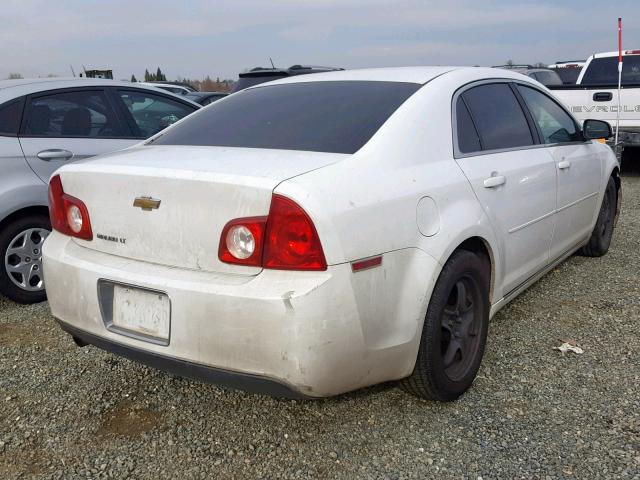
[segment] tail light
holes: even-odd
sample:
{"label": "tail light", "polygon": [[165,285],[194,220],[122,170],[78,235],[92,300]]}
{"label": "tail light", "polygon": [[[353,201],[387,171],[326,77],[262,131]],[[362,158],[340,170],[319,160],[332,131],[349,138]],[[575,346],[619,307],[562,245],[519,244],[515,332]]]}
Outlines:
{"label": "tail light", "polygon": [[224,227],[220,240],[219,259],[224,262],[233,264],[259,266],[269,269],[294,270],[326,270],[327,266],[320,240],[312,221],[303,209],[293,201],[280,195],[273,195],[268,217],[253,217],[233,220]]}
{"label": "tail light", "polygon": [[231,221],[224,227],[219,244],[219,258],[222,262],[253,266],[261,266],[264,241],[263,241],[267,217],[252,217],[248,218],[243,218]]}
{"label": "tail light", "polygon": [[51,179],[49,187],[49,211],[52,228],[66,235],[86,240],[93,240],[93,235],[90,222],[89,214],[85,204],[80,200],[64,193],[60,176],[56,175]]}

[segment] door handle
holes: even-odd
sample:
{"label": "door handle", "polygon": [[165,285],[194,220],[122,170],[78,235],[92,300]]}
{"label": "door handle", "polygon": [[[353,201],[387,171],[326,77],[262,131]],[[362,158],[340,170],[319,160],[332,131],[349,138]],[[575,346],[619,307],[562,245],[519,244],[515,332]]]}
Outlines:
{"label": "door handle", "polygon": [[563,160],[557,163],[558,167],[560,170],[569,169],[571,166],[571,162],[567,160]]}
{"label": "door handle", "polygon": [[48,150],[44,150],[37,153],[37,157],[42,160],[49,161],[55,159],[60,159],[67,160],[73,157],[73,153],[67,150],[61,149],[50,149]]}
{"label": "door handle", "polygon": [[492,176],[486,179],[485,179],[483,183],[485,188],[495,188],[506,183],[506,177],[502,175],[492,175]]}
{"label": "door handle", "polygon": [[611,101],[613,97],[612,93],[610,92],[597,92],[593,94],[593,101],[598,102],[604,102]]}

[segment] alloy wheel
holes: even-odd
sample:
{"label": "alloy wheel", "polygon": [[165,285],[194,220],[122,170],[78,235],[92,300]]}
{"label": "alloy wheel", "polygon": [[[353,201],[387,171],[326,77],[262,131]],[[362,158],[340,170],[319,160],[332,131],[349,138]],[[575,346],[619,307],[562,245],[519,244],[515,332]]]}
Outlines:
{"label": "alloy wheel", "polygon": [[42,246],[50,231],[40,228],[32,228],[24,231],[15,236],[10,243],[5,253],[5,269],[9,278],[15,285],[24,290],[34,292],[44,290],[44,279],[42,269]]}
{"label": "alloy wheel", "polygon": [[476,282],[470,277],[462,277],[454,284],[442,314],[441,327],[441,353],[445,373],[451,380],[456,381],[464,377],[472,366],[479,350],[481,337],[480,332],[481,327],[478,296],[480,291]]}

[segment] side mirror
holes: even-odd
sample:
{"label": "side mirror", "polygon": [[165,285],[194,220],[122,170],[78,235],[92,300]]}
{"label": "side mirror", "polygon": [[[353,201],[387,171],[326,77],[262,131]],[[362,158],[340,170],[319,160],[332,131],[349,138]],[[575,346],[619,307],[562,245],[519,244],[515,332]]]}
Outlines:
{"label": "side mirror", "polygon": [[588,119],[584,121],[583,128],[583,134],[584,138],[588,140],[593,139],[610,139],[613,135],[612,129],[609,123],[604,121],[592,119]]}

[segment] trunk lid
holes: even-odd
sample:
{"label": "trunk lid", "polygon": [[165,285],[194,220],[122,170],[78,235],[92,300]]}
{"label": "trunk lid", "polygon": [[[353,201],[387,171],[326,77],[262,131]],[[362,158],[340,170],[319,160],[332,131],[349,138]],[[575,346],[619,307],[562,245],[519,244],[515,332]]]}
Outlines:
{"label": "trunk lid", "polygon": [[[69,165],[59,171],[65,193],[81,199],[87,205],[94,237],[93,241],[73,240],[84,247],[113,255],[169,266],[205,271],[251,275],[259,273],[261,268],[226,264],[217,259],[221,230],[231,219],[268,215],[273,190],[282,181],[339,161],[346,155],[311,152],[215,147],[163,146],[143,146]],[[150,210],[134,207],[134,200],[146,197],[161,201],[157,208]]]}

